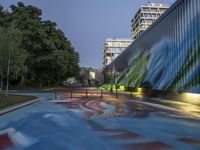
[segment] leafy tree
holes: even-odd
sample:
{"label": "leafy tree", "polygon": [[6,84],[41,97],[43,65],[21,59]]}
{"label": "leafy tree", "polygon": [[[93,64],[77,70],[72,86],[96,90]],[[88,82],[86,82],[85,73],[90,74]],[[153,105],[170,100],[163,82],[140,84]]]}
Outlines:
{"label": "leafy tree", "polygon": [[[58,85],[62,83],[66,78],[76,76],[79,72],[79,56],[72,46],[69,40],[65,36],[61,30],[57,28],[56,23],[49,20],[43,22],[41,16],[43,12],[39,9],[31,5],[25,6],[21,1],[16,5],[11,5],[11,12],[7,12],[0,9],[0,26],[4,27],[8,27],[13,21],[16,28],[21,31],[21,41],[19,47],[27,52],[26,57],[23,57],[23,61],[19,61],[19,65],[20,64],[25,61],[25,66],[23,70],[23,68],[19,69],[24,75],[20,78],[25,80],[27,85],[32,86],[45,86]],[[12,80],[16,80],[18,78],[12,78]],[[14,61],[17,62],[18,58]]]}
{"label": "leafy tree", "polygon": [[[5,76],[6,78],[6,96],[8,95],[9,81],[11,79],[17,79],[22,73],[26,71],[26,68],[24,64],[26,56],[26,51],[20,48],[21,38],[21,32],[15,28],[13,24],[10,25],[13,25],[7,28],[0,28],[0,57],[1,67],[0,71],[1,77],[2,80]],[[3,84],[3,80],[1,83]]]}

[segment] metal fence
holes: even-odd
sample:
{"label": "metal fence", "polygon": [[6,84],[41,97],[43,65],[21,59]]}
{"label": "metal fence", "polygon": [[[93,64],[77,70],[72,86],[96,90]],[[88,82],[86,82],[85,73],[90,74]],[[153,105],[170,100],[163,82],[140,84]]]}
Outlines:
{"label": "metal fence", "polygon": [[96,98],[103,99],[104,92],[103,89],[97,90],[81,89],[58,89],[54,90],[55,95],[53,96],[55,96],[54,99],[56,100],[59,99],[57,98],[61,96],[65,99],[81,98],[88,99],[92,98]]}

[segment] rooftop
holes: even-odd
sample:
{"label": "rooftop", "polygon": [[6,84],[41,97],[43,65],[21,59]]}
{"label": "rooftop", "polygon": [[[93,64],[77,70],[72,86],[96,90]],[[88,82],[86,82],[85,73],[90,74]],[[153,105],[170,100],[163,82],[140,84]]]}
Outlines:
{"label": "rooftop", "polygon": [[169,5],[167,4],[155,3],[149,2],[146,4],[141,6],[160,6],[163,7],[161,6],[165,7],[169,7]]}
{"label": "rooftop", "polygon": [[133,40],[130,38],[109,38],[105,40],[108,41],[128,41],[132,42]]}

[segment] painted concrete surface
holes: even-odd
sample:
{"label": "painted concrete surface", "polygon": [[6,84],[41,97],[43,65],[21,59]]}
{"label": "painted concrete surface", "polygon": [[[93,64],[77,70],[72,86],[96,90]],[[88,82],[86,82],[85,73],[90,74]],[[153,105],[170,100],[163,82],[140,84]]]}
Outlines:
{"label": "painted concrete surface", "polygon": [[[4,115],[0,117],[0,149],[3,150],[103,150],[175,150],[196,150],[200,149],[200,127],[199,106],[181,102],[141,99],[130,99],[122,100],[113,98],[109,95],[105,95],[103,99],[86,99],[83,97],[79,97],[71,99],[67,99],[65,93],[62,93],[58,96],[61,100],[52,101],[54,93],[36,93],[32,95],[39,95],[41,100],[36,103]],[[91,95],[95,96],[95,92]]]}

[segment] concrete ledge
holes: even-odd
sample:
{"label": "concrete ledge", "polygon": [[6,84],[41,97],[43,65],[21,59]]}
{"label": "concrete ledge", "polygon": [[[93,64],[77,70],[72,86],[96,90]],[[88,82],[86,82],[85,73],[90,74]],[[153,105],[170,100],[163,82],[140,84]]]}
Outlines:
{"label": "concrete ledge", "polygon": [[38,99],[35,99],[24,103],[13,105],[15,106],[11,106],[4,109],[0,109],[0,116],[13,111],[21,108],[32,104],[37,102],[41,100]]}

